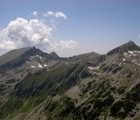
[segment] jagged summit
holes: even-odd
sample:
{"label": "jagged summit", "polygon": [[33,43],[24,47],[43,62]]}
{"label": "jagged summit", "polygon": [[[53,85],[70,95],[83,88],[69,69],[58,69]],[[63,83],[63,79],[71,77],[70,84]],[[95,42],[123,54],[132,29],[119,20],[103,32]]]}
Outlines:
{"label": "jagged summit", "polygon": [[129,41],[126,43],[114,49],[107,53],[107,55],[112,55],[113,54],[120,53],[120,54],[125,52],[130,51],[140,50],[140,47],[135,44],[131,39],[130,41]]}
{"label": "jagged summit", "polygon": [[35,47],[33,47],[31,48],[24,53],[23,54],[22,56],[27,56],[25,57],[36,55],[41,55],[45,53],[39,49]]}

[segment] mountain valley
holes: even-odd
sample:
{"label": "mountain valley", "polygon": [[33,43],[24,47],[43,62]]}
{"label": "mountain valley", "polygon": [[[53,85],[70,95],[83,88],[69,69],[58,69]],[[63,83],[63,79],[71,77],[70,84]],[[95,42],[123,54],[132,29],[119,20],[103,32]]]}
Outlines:
{"label": "mountain valley", "polygon": [[0,57],[0,120],[140,120],[140,47],[136,45],[133,41],[130,41],[110,51],[106,54],[101,55],[94,52],[75,56],[67,58],[63,58],[58,56],[55,52],[50,53],[46,53],[34,47],[24,48],[13,50],[1,56]]}

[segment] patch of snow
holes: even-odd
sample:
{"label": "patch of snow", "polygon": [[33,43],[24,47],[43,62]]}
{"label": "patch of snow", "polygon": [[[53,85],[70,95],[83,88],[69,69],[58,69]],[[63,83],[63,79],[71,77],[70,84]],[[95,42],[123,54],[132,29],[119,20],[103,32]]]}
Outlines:
{"label": "patch of snow", "polygon": [[135,58],[139,53],[140,55],[140,51],[128,51],[128,53],[125,52],[124,55],[126,57],[130,57],[134,56]]}
{"label": "patch of snow", "polygon": [[39,63],[38,62],[38,67],[41,68],[43,68],[43,66]]}
{"label": "patch of snow", "polygon": [[140,55],[140,51],[134,51],[135,53],[139,53]]}
{"label": "patch of snow", "polygon": [[35,68],[35,66],[31,66],[31,68]]}
{"label": "patch of snow", "polygon": [[123,62],[127,61],[125,60],[127,59],[123,59]]}
{"label": "patch of snow", "polygon": [[124,56],[127,57],[128,57],[128,53],[124,53]]}
{"label": "patch of snow", "polygon": [[39,55],[34,55],[36,56],[31,56],[30,59],[31,60],[35,58],[40,58],[41,59],[43,58]]}
{"label": "patch of snow", "polygon": [[31,62],[27,61],[25,62],[28,64]]}
{"label": "patch of snow", "polygon": [[116,61],[111,62],[114,64],[115,62]]}
{"label": "patch of snow", "polygon": [[133,55],[134,55],[134,51],[128,51],[128,53],[132,54]]}
{"label": "patch of snow", "polygon": [[100,66],[95,67],[89,66],[88,69],[93,70],[98,70]]}
{"label": "patch of snow", "polygon": [[44,64],[44,67],[47,67],[49,65]]}
{"label": "patch of snow", "polygon": [[138,56],[135,54],[140,54],[140,51],[129,51],[127,52],[133,55],[134,56]]}

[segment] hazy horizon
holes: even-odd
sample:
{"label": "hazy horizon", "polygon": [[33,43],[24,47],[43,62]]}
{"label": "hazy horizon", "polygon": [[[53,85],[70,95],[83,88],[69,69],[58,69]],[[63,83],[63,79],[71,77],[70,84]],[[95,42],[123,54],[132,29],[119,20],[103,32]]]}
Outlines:
{"label": "hazy horizon", "polygon": [[[122,45],[126,43],[123,43],[123,44],[115,46],[115,47],[104,53],[99,53],[95,51],[91,51],[85,52],[87,51],[84,52],[83,50],[83,53],[80,53],[74,54],[70,56],[63,56],[59,55],[56,51],[53,51],[49,52],[41,50],[44,52],[50,54],[51,52],[55,52],[59,57],[71,57],[84,54],[89,53],[95,52],[96,53],[102,55],[106,54],[110,51],[116,48],[117,47],[121,46]],[[34,46],[31,47],[24,47],[12,49],[13,50],[16,50],[24,48],[31,48],[35,47],[37,49],[41,49]],[[1,56],[7,53],[8,52],[12,51],[10,50],[11,51],[7,51],[7,52],[0,55]],[[132,41],[133,42],[135,41],[130,40],[126,42]],[[135,44],[137,45],[136,42]],[[139,45],[138,44],[138,46],[139,46]]]}

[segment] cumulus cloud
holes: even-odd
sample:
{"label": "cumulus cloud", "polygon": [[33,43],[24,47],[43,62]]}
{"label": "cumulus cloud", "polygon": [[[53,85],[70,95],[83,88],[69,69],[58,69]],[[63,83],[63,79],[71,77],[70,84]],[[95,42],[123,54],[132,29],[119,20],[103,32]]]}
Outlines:
{"label": "cumulus cloud", "polygon": [[50,17],[60,18],[67,19],[67,17],[63,12],[59,11],[54,11],[56,12],[51,11],[47,11],[47,13],[44,13],[43,16],[45,17],[52,16]]}
{"label": "cumulus cloud", "polygon": [[22,18],[16,18],[16,19],[10,22],[5,28],[1,29],[0,30],[0,54],[2,54],[10,50],[23,47],[32,47],[34,46],[41,49],[42,50],[46,52],[53,50],[57,52],[58,49],[70,49],[76,47],[77,43],[76,41],[70,40],[65,41],[63,40],[56,41],[52,40],[52,32],[54,28],[51,26],[46,24],[41,20],[37,19],[33,19],[29,20]]}
{"label": "cumulus cloud", "polygon": [[36,11],[32,12],[33,17],[34,16],[37,16],[38,15],[38,11]]}

